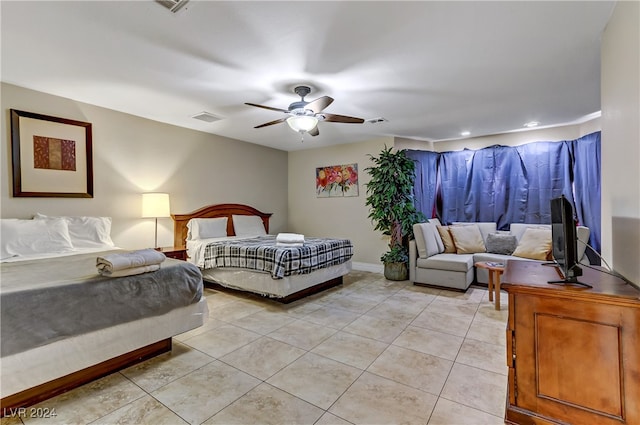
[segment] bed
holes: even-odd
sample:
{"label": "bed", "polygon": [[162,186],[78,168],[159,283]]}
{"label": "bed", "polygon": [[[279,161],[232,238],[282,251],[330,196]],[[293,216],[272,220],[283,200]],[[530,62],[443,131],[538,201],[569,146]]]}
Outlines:
{"label": "bed", "polygon": [[[24,220],[2,219],[2,243],[0,301],[2,343],[0,360],[1,376],[0,389],[2,414],[31,405],[108,374],[170,350],[172,337],[202,325],[208,316],[207,305],[203,296],[202,274],[193,264],[168,258],[161,263],[157,271],[130,276],[110,277],[99,275],[96,268],[96,258],[124,251],[115,248],[108,235],[110,219],[106,230],[108,242],[94,240],[104,236],[105,228],[88,236],[97,243],[81,244],[81,233],[97,221],[87,217],[80,226],[69,225],[77,233],[65,231],[64,221],[74,222],[74,217],[58,219],[40,217],[40,220]],[[22,249],[25,255],[11,255],[11,249]]]}
{"label": "bed", "polygon": [[[206,206],[187,214],[173,214],[174,224],[174,246],[187,249],[189,260],[201,269],[205,284],[254,293],[287,303],[340,284],[344,276],[351,271],[352,244],[348,239],[305,238],[303,248],[274,246],[275,235],[269,235],[269,221],[271,214],[262,212],[250,206],[241,204],[218,204]],[[267,252],[281,263],[289,263],[285,266],[264,267],[262,254]],[[307,260],[312,254],[321,253],[321,261]],[[221,258],[222,253],[236,257]],[[199,222],[198,229],[193,225]],[[204,233],[203,226],[208,226]]]}

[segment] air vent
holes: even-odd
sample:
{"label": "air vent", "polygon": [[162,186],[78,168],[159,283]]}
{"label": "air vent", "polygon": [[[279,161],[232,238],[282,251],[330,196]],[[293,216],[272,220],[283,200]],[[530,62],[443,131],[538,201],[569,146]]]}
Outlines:
{"label": "air vent", "polygon": [[389,121],[385,118],[381,117],[376,117],[378,118],[374,118],[365,120],[366,123],[375,124],[381,123],[383,122],[387,122]]}
{"label": "air vent", "polygon": [[164,6],[168,9],[173,13],[177,12],[188,3],[189,0],[157,0],[155,1]]}
{"label": "air vent", "polygon": [[218,121],[223,119],[219,117],[212,114],[204,111],[199,113],[192,116],[192,118],[211,123],[212,122]]}

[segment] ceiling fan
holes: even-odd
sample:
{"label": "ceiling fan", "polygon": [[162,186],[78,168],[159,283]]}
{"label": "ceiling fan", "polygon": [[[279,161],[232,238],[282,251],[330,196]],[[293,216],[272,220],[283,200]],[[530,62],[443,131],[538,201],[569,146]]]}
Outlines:
{"label": "ceiling fan", "polygon": [[312,136],[317,136],[319,132],[317,125],[319,121],[362,124],[365,119],[321,112],[335,100],[328,96],[324,96],[309,102],[305,101],[304,97],[312,91],[308,86],[297,86],[293,91],[302,98],[300,101],[294,102],[289,105],[288,109],[284,109],[251,103],[244,103],[247,105],[266,109],[285,113],[288,116],[253,127],[260,128],[285,122],[294,130],[303,134],[306,132]]}

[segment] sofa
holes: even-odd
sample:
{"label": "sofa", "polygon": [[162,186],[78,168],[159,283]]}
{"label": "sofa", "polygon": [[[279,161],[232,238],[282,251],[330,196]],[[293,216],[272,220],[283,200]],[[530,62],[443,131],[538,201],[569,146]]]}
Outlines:
{"label": "sofa", "polygon": [[[449,288],[465,291],[472,283],[488,284],[488,270],[474,267],[475,262],[485,261],[503,263],[510,259],[545,262],[551,260],[551,225],[512,223],[508,231],[498,231],[495,223],[488,222],[468,223],[453,223],[449,226],[442,226],[438,219],[431,219],[427,222],[415,224],[413,228],[414,236],[409,245],[409,279],[415,284]],[[578,242],[578,258],[582,261],[586,259],[585,252],[590,233],[589,227],[577,226],[577,238],[584,243]]]}

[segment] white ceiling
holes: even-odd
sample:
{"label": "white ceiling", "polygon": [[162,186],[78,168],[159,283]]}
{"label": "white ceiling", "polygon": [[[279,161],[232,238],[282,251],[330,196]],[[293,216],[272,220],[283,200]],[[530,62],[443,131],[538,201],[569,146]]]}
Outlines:
{"label": "white ceiling", "polygon": [[[546,126],[572,123],[600,110],[600,38],[616,2],[578,1],[451,2],[347,1],[191,1],[175,15],[155,1],[1,1],[1,81],[144,117],[288,151],[393,136],[431,141],[459,138],[462,130],[470,131],[472,137],[521,129],[525,122],[535,120]],[[285,116],[281,113],[243,105],[250,102],[286,109],[290,103],[299,99],[291,90],[301,82],[315,88],[306,101],[328,94],[336,100],[324,111],[367,119],[383,117],[389,121],[378,124],[319,123],[319,137],[306,136],[304,141],[284,123],[260,129],[252,127]],[[190,118],[203,110],[223,118],[212,124]]]}

